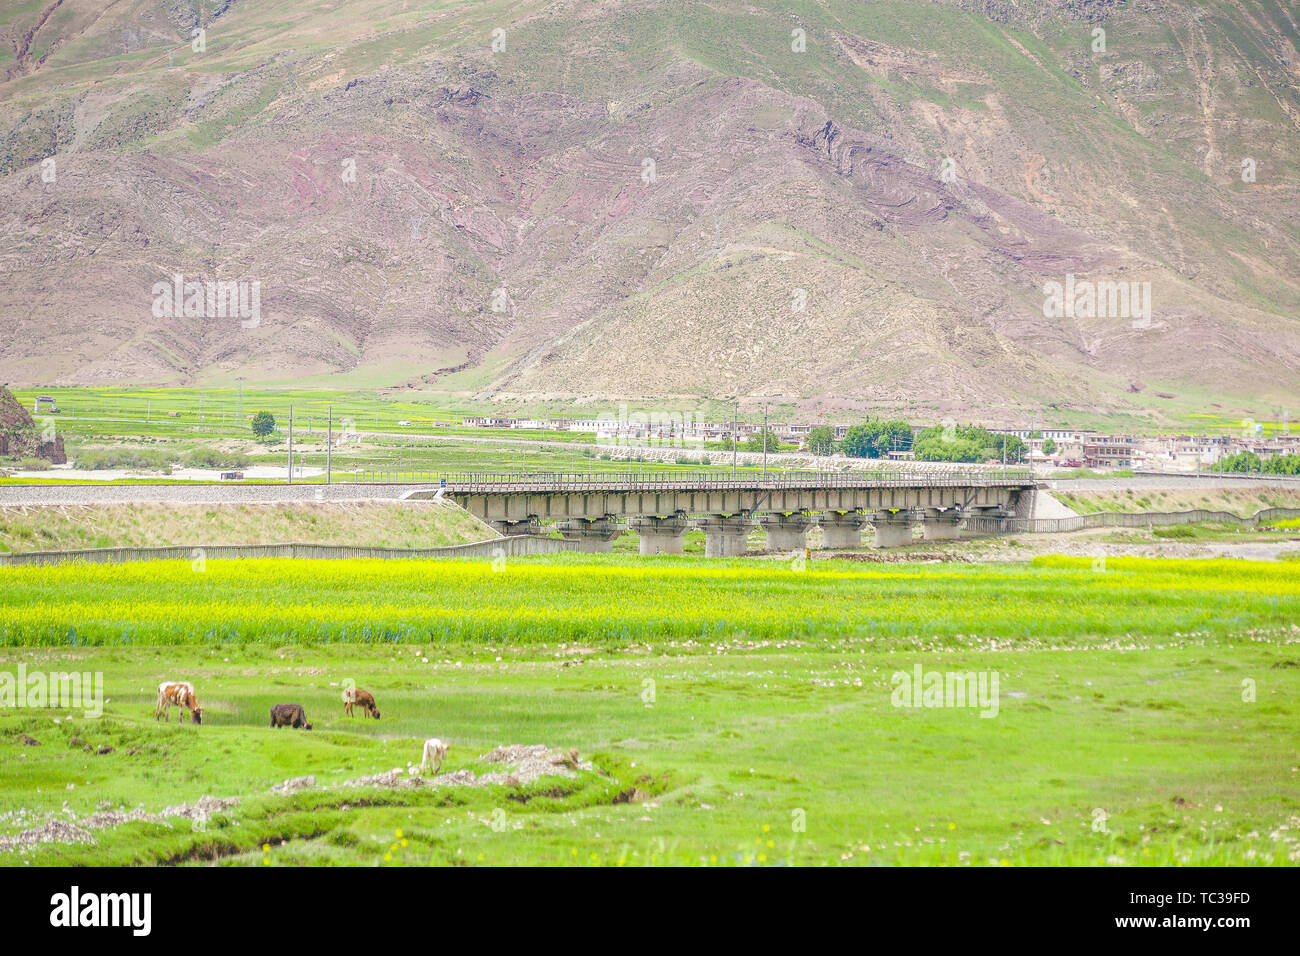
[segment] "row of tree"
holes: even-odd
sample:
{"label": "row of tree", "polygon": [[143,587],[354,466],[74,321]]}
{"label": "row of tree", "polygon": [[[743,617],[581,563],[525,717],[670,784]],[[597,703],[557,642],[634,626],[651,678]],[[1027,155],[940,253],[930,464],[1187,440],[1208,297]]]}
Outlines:
{"label": "row of tree", "polygon": [[1287,475],[1300,475],[1300,455],[1278,455],[1262,459],[1252,452],[1245,451],[1225,458],[1213,465],[1213,470],[1232,473],[1253,473]]}
{"label": "row of tree", "polygon": [[828,455],[838,450],[850,457],[879,459],[887,457],[891,451],[911,451],[917,460],[944,462],[976,462],[993,460],[1022,463],[1028,452],[1028,446],[1016,436],[993,434],[983,427],[952,425],[931,427],[914,434],[910,424],[902,420],[872,420],[849,428],[844,438],[837,443],[832,429],[824,426],[811,430],[808,440],[809,449],[817,455]]}

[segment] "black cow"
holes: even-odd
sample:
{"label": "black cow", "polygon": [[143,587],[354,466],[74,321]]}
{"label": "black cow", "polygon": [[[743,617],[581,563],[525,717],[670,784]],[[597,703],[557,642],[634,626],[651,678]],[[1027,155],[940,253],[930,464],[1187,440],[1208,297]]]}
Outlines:
{"label": "black cow", "polygon": [[297,704],[277,704],[270,709],[271,724],[272,728],[285,726],[312,730],[312,724],[307,722],[303,708]]}

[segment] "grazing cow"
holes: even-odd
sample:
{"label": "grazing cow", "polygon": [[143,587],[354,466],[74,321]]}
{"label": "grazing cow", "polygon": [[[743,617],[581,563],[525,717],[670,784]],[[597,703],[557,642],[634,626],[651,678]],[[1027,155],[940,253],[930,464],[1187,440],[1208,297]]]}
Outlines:
{"label": "grazing cow", "polygon": [[178,707],[178,721],[184,722],[187,710],[195,725],[202,724],[202,709],[197,702],[192,684],[188,682],[175,682],[165,681],[159,684],[155,718],[166,720],[169,715],[170,707],[174,705]]}
{"label": "grazing cow", "polygon": [[380,712],[377,708],[374,696],[367,691],[357,688],[349,688],[344,692],[345,714],[352,716],[354,706],[362,706],[367,715],[380,719]]}
{"label": "grazing cow", "polygon": [[306,721],[304,709],[299,704],[277,704],[270,709],[271,727],[275,728],[284,726],[312,730],[312,724]]}
{"label": "grazing cow", "polygon": [[429,738],[424,744],[420,769],[422,773],[430,763],[435,763],[434,774],[440,772],[442,762],[450,747],[438,738]]}

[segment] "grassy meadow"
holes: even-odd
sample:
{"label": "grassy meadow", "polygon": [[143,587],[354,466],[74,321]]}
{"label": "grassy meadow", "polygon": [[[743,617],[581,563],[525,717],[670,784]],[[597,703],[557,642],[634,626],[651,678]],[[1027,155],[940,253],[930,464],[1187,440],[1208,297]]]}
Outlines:
{"label": "grassy meadow", "polygon": [[[1285,562],[1040,558],[1024,565],[795,563],[762,560],[562,555],[492,564],[468,561],[210,562],[198,573],[186,562],[0,569],[0,670],[102,672],[105,712],[16,708],[0,710],[0,839],[54,821],[78,821],[98,810],[159,810],[208,796],[241,798],[197,827],[188,818],[130,822],[93,831],[93,843],[48,843],[0,852],[0,862],[308,864],[843,864],[1048,865],[1291,864],[1300,860],[1295,696],[1300,687],[1300,564]],[[453,745],[444,771],[500,769],[480,758],[497,745],[543,743],[593,760],[596,770],[509,787],[341,787],[342,782],[419,762],[421,740],[437,735]],[[996,706],[895,707],[893,674],[922,670],[999,675]],[[191,679],[204,709],[203,725],[155,722],[152,702],[158,681]],[[349,680],[377,695],[382,720],[343,716],[339,687]],[[270,730],[266,712],[277,702],[302,703],[314,730]],[[317,785],[288,794],[269,793],[271,786],[310,773]]]}
{"label": "grassy meadow", "polygon": [[[619,407],[479,408],[417,393],[398,401],[372,390],[286,389],[92,388],[15,389],[19,402],[30,411],[37,396],[53,396],[61,411],[56,415],[44,410],[36,417],[63,437],[70,462],[76,466],[95,457],[111,462],[132,455],[150,464],[132,469],[131,483],[166,481],[167,465],[182,466],[196,451],[247,456],[246,466],[286,467],[289,412],[293,409],[295,463],[309,469],[325,469],[328,415],[332,412],[335,439],[346,431],[354,436],[334,450],[329,458],[336,481],[348,481],[354,471],[417,473],[547,471],[557,472],[698,471],[731,471],[727,454],[713,449],[714,466],[703,448],[684,448],[669,461],[619,459],[597,445],[594,433],[533,429],[484,429],[465,426],[462,418],[488,409],[494,414],[588,417],[619,416]],[[5,477],[5,470],[19,470],[20,462],[0,462],[0,484],[98,480],[80,476],[70,479],[53,469],[37,477]],[[251,416],[265,409],[276,418],[277,430],[268,440],[256,440],[251,432]],[[302,483],[324,482],[324,475],[307,474],[295,479]]]}

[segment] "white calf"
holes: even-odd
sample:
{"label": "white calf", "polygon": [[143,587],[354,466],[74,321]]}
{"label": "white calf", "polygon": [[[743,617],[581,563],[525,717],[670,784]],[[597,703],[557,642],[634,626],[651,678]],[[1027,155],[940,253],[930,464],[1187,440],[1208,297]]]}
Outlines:
{"label": "white calf", "polygon": [[423,746],[422,761],[420,767],[422,773],[430,763],[435,764],[434,773],[438,773],[449,748],[444,742],[437,738],[431,738],[426,740]]}

